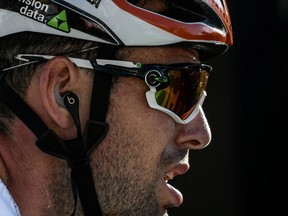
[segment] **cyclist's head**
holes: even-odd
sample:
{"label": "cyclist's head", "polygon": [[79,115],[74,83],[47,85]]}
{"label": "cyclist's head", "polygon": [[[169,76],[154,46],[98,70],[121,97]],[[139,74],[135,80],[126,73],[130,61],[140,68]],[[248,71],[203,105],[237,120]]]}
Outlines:
{"label": "cyclist's head", "polygon": [[[233,42],[230,18],[225,0],[81,0],[0,0],[0,132],[9,132],[9,126],[14,113],[34,134],[37,139],[36,144],[44,152],[66,160],[72,170],[72,179],[76,186],[72,190],[76,198],[78,189],[83,209],[91,213],[94,209],[97,198],[94,187],[92,173],[89,164],[91,151],[107,136],[108,128],[106,121],[111,84],[116,76],[139,78],[145,82],[146,98],[149,106],[170,116],[176,123],[189,124],[198,113],[206,95],[205,88],[211,67],[200,63],[198,59],[208,60],[224,53]],[[84,69],[95,71],[87,80],[82,78],[82,82],[91,88],[79,86],[75,79],[67,79],[68,75],[56,84],[42,91],[49,92],[51,104],[56,104],[54,108],[66,114],[63,118],[73,120],[73,129],[59,126],[62,132],[71,134],[77,130],[77,135],[65,139],[46,126],[43,119],[50,118],[58,123],[63,117],[48,106],[47,110],[51,113],[40,110],[45,106],[45,101],[38,108],[38,113],[43,114],[39,119],[32,108],[23,102],[30,87],[36,72],[51,73],[47,64],[51,66],[60,59],[66,59],[61,62],[68,66],[58,71],[61,75],[70,70],[75,74]],[[125,116],[118,121],[107,115],[109,120],[123,130],[111,130],[114,137],[105,139],[109,157],[117,156],[119,164],[114,167],[121,166],[122,171],[119,176],[129,179],[134,176],[133,182],[141,181],[145,187],[145,181],[133,174],[134,170],[126,174],[125,167],[130,166],[129,157],[122,160],[129,152],[132,159],[137,159],[136,151],[132,142],[141,143],[137,135],[126,135],[132,127],[125,129],[132,121],[121,123],[121,120],[131,120],[133,115],[125,112]],[[144,62],[136,63],[121,57],[121,52],[137,50],[138,59],[141,58],[141,50],[152,49],[164,50],[171,47],[191,52],[197,61],[164,63],[159,61],[159,53],[149,58],[150,62]],[[155,169],[162,181],[170,180],[179,170],[167,171],[167,166],[177,166],[167,151],[160,171]],[[111,92],[116,106],[110,106],[115,116],[119,117],[117,108],[126,109],[130,108],[125,96],[120,97],[114,87]],[[78,99],[76,92],[65,92],[68,88],[74,90],[85,98],[85,112],[81,109],[82,113],[89,115],[82,123],[79,118]],[[206,134],[197,148],[203,147],[210,142],[209,127],[201,126]],[[130,85],[140,86],[139,80],[128,83],[127,79],[121,79],[126,85],[117,82],[118,88],[123,90],[123,86],[133,89]],[[138,103],[134,112],[136,118],[137,109],[145,112],[150,108],[140,109],[144,99],[136,96],[135,92],[134,98]],[[148,142],[150,137],[141,148],[147,144],[159,142],[157,128],[152,133],[155,140]],[[117,137],[120,151],[110,155],[109,149],[115,147],[114,142]],[[163,153],[158,151],[153,162],[152,166],[146,166],[147,170],[161,161],[157,157]],[[109,158],[105,161],[106,155],[102,155],[104,160],[93,159],[100,163],[114,160]],[[182,175],[189,167],[180,165]],[[177,55],[170,50],[169,60]],[[38,95],[38,100],[42,95],[33,88],[32,92]],[[72,102],[70,107],[65,107],[65,100]],[[176,198],[172,201],[178,205],[181,200]],[[148,137],[152,129],[143,131]],[[134,196],[128,189],[125,195]],[[123,146],[126,142],[130,142],[130,147]],[[162,135],[162,145],[167,139]],[[194,142],[187,142],[190,149]],[[139,158],[138,165],[145,165]],[[176,128],[174,123],[168,118],[171,125]],[[60,101],[66,110],[59,107]],[[178,159],[185,153],[178,153]],[[81,168],[86,172],[83,178]],[[82,99],[79,104],[83,107],[84,103]],[[119,186],[115,176],[116,188]],[[41,81],[48,83],[48,78]],[[30,92],[30,104],[34,102],[31,98]],[[171,200],[164,203],[165,207]],[[153,57],[157,60],[151,63]],[[41,102],[35,101],[36,106]],[[141,119],[148,119],[144,115]],[[57,91],[62,87],[63,91]]]}

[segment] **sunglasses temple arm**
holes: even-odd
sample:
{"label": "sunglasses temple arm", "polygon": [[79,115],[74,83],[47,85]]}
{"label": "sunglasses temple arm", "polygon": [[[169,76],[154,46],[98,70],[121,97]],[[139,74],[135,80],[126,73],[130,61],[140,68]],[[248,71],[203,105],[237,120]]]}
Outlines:
{"label": "sunglasses temple arm", "polygon": [[129,68],[111,65],[106,65],[104,66],[98,65],[96,61],[92,60],[90,61],[95,71],[99,72],[106,73],[119,76],[126,77],[138,77],[143,79],[144,77],[139,73],[139,69],[135,68]]}

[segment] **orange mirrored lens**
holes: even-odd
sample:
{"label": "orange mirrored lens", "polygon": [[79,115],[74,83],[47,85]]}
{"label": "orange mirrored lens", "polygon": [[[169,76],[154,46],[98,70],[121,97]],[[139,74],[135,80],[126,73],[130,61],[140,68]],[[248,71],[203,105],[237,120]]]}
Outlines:
{"label": "orange mirrored lens", "polygon": [[187,119],[193,111],[195,106],[200,98],[201,94],[206,88],[208,80],[208,76],[209,74],[207,70],[199,68],[191,68],[183,70],[174,69],[176,70],[169,70],[168,75],[169,79],[169,83],[168,87],[161,89],[157,90],[155,94],[155,98],[158,105],[168,109],[173,112],[183,120]]}

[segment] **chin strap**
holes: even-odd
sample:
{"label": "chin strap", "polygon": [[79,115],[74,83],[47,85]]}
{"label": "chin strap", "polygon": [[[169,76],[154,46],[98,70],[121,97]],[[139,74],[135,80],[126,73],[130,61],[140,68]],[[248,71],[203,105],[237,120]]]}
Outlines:
{"label": "chin strap", "polygon": [[35,113],[12,89],[6,82],[5,79],[6,74],[0,74],[0,99],[35,135],[38,139],[35,144],[44,152],[62,159],[66,160],[71,169],[72,188],[75,200],[75,207],[72,214],[75,215],[77,197],[78,193],[85,216],[100,216],[102,215],[98,200],[90,164],[90,154],[101,142],[107,134],[109,127],[109,125],[105,122],[108,105],[112,75],[99,73],[95,72],[90,109],[90,118],[86,124],[83,136],[79,136],[75,139],[64,141],[53,131],[46,126],[43,122]]}

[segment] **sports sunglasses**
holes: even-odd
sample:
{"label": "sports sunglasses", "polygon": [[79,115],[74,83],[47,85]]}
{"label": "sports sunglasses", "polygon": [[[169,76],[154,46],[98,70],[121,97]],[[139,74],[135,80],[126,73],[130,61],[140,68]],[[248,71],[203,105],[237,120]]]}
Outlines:
{"label": "sports sunglasses", "polygon": [[[150,90],[146,92],[146,98],[148,103],[151,108],[164,112],[174,119],[176,123],[185,124],[191,122],[193,118],[197,115],[206,96],[206,88],[209,75],[213,67],[203,64],[176,64],[166,65],[152,64],[142,65],[140,62],[135,64],[131,62],[114,60],[96,59],[91,60],[67,57],[79,67],[96,70],[96,72],[107,73],[119,76],[128,77],[138,77],[146,83]],[[4,69],[3,71],[8,70],[25,65],[51,59],[56,56],[48,55],[24,54],[18,54],[15,58],[19,60],[26,61],[26,63]]]}

